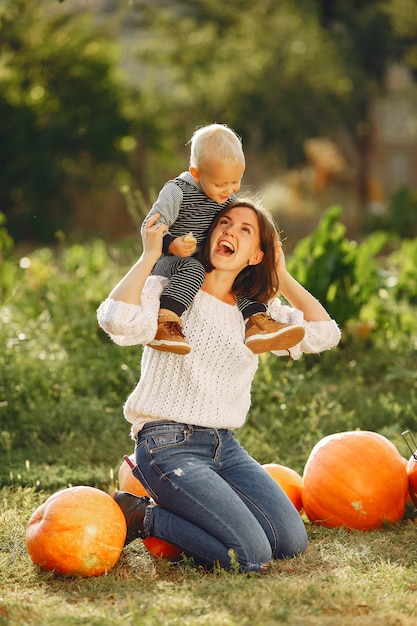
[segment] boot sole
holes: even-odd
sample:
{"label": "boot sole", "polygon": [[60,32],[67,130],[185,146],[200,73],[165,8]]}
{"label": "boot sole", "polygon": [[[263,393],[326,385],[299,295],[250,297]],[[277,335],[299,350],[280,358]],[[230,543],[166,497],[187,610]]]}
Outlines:
{"label": "boot sole", "polygon": [[259,354],[265,352],[284,350],[286,350],[300,343],[304,337],[305,333],[304,328],[300,327],[280,329],[276,334],[266,336],[261,334],[254,335],[245,342],[248,348],[255,354]]}
{"label": "boot sole", "polygon": [[190,346],[184,343],[162,342],[154,341],[150,343],[149,342],[148,346],[156,350],[165,352],[169,352],[182,355],[188,354],[191,350]]}

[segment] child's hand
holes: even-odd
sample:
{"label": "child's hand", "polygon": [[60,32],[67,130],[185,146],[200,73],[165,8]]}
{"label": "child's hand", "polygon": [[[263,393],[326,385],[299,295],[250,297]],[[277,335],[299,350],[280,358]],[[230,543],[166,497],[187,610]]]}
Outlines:
{"label": "child's hand", "polygon": [[196,248],[197,243],[191,232],[183,236],[178,237],[171,242],[169,249],[170,254],[181,257],[186,257],[191,256],[194,252]]}

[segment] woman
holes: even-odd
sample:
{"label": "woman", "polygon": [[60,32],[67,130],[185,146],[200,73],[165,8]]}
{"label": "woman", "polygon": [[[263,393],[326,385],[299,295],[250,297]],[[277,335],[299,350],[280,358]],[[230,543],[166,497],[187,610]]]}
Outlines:
{"label": "woman", "polygon": [[[136,443],[134,473],[151,495],[153,501],[120,491],[114,496],[126,517],[128,529],[126,544],[138,537],[157,536],[179,547],[199,564],[229,568],[234,556],[242,571],[263,571],[273,559],[296,555],[306,550],[307,538],[303,522],[295,508],[277,484],[235,439],[235,430],[243,425],[250,406],[250,389],[259,359],[243,344],[244,323],[236,303],[237,294],[250,292],[252,297],[268,299],[279,291],[292,306],[283,306],[277,297],[269,301],[268,313],[279,322],[303,324],[305,332],[304,340],[289,351],[293,358],[335,347],[340,339],[340,331],[320,303],[288,273],[278,234],[268,214],[248,201],[235,201],[217,215],[210,229],[200,257],[206,269],[205,280],[192,305],[181,319],[192,349],[186,357],[144,348],[139,382],[124,406],[125,417],[132,425],[131,434]],[[156,215],[148,221],[143,236],[143,254],[100,306],[98,312],[99,324],[118,345],[147,344],[155,334],[160,295],[167,278],[149,275],[160,254],[165,226],[156,222]]]}

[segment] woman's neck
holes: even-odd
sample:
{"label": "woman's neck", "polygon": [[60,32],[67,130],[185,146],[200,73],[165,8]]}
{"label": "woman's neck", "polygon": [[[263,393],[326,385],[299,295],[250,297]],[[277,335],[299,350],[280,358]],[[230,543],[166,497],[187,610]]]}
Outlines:
{"label": "woman's neck", "polygon": [[227,275],[214,271],[206,273],[204,282],[202,286],[202,290],[222,301],[229,304],[236,304],[236,298],[232,290],[234,280],[231,279],[230,274]]}

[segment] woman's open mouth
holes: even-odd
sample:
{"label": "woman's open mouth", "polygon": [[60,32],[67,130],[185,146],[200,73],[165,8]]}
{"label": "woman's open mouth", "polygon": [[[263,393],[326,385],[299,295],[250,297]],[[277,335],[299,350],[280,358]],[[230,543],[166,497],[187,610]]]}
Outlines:
{"label": "woman's open mouth", "polygon": [[222,254],[226,255],[230,255],[234,254],[235,250],[234,246],[228,241],[224,239],[222,239],[218,241],[217,245],[217,249],[216,251]]}

